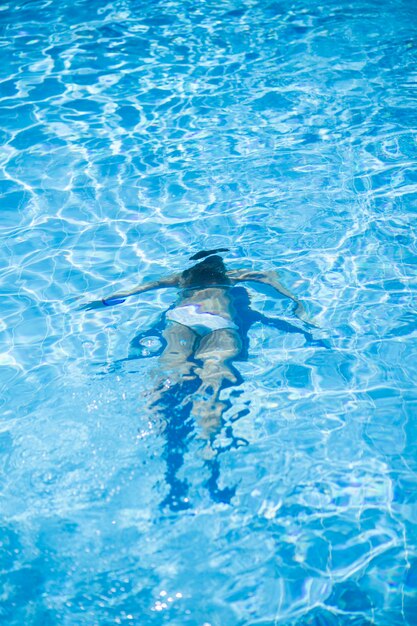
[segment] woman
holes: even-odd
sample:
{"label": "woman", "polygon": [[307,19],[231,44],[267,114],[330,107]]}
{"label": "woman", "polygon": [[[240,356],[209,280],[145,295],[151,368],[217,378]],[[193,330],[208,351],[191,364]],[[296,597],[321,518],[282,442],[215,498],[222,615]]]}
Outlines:
{"label": "woman", "polygon": [[88,304],[85,308],[90,309],[120,304],[128,297],[156,289],[173,287],[179,289],[179,297],[175,305],[166,311],[159,323],[153,329],[140,334],[133,342],[133,347],[138,347],[145,336],[161,331],[164,347],[159,360],[160,381],[157,385],[151,406],[157,407],[167,389],[189,381],[197,381],[198,386],[192,397],[192,414],[199,424],[202,438],[211,441],[219,430],[222,414],[228,406],[220,400],[220,393],[223,388],[239,383],[239,374],[232,365],[233,361],[246,359],[247,351],[247,330],[257,320],[285,331],[301,333],[310,344],[325,347],[322,341],[316,341],[306,329],[281,320],[268,318],[250,309],[248,293],[237,284],[248,281],[271,286],[280,294],[289,298],[296,304],[294,314],[303,322],[303,326],[314,326],[307,320],[303,305],[279,281],[276,272],[260,272],[245,270],[227,270],[222,259],[217,253],[228,249],[217,249],[198,253],[189,260],[205,259],[185,271],[154,282],[145,283],[129,291],[115,294],[108,298]]}

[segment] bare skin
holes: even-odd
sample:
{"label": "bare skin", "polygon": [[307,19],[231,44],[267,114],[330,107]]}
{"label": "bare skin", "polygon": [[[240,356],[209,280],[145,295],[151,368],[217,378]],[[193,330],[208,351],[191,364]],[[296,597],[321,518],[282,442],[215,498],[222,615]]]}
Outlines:
{"label": "bare skin", "polygon": [[[225,273],[230,282],[227,287],[233,286],[243,282],[255,282],[271,286],[279,293],[293,300],[297,305],[295,313],[301,320],[306,320],[306,316],[304,307],[300,301],[288,290],[279,282],[277,273],[273,271],[267,272],[260,272],[245,270],[232,270]],[[206,288],[189,290],[189,295],[183,293],[181,296],[181,305],[192,303],[198,303],[202,310],[230,317],[229,308],[230,303],[225,292],[225,288],[219,287],[208,287]],[[157,281],[142,284],[129,291],[123,292],[119,292],[106,299],[108,301],[124,298],[156,289],[174,287],[174,288],[183,289],[182,278],[182,274],[176,274]],[[211,308],[216,302],[216,309]],[[205,308],[205,304],[210,307]]]}
{"label": "bare skin", "polygon": [[[225,386],[234,385],[238,381],[231,362],[239,355],[241,348],[241,339],[237,330],[233,328],[220,328],[202,336],[184,324],[169,320],[163,334],[167,345],[159,360],[158,380],[149,405],[158,411],[158,402],[167,388],[187,380],[198,378],[201,383],[192,400],[192,412],[200,427],[200,437],[208,441],[219,431],[222,414],[226,407],[225,403],[220,400],[220,392]],[[253,282],[268,285],[284,296],[289,298],[297,305],[294,313],[300,319],[309,324],[303,304],[279,282],[276,272],[260,272],[245,270],[233,270],[224,272],[227,284],[194,288],[187,288],[182,273],[140,285],[129,291],[117,293],[104,300],[91,303],[87,308],[94,308],[105,305],[110,305],[131,296],[162,288],[176,288],[181,291],[177,306],[198,305],[199,312],[218,315],[233,323],[233,309],[229,289],[242,282]]]}

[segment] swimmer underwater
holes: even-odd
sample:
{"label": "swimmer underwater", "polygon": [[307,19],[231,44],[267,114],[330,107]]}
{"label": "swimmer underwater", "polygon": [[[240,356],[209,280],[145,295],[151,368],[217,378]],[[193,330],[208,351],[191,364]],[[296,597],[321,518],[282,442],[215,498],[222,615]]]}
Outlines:
{"label": "swimmer underwater", "polygon": [[[241,269],[228,271],[218,253],[229,251],[222,248],[197,253],[189,259],[195,261],[202,260],[190,268],[157,281],[142,284],[129,291],[117,293],[107,298],[89,303],[82,308],[88,310],[121,304],[128,297],[162,288],[178,288],[179,294],[177,302],[164,313],[160,321],[154,328],[139,335],[134,341],[138,345],[140,339],[160,330],[163,348],[159,358],[159,379],[150,405],[156,411],[167,389],[193,381],[197,384],[191,397],[187,395],[187,402],[191,402],[191,414],[198,424],[201,438],[206,440],[209,448],[221,427],[223,413],[230,405],[220,400],[221,389],[240,384],[242,379],[231,363],[238,360],[246,360],[248,342],[247,333],[253,322],[258,321],[286,332],[302,334],[309,345],[327,347],[322,340],[313,337],[310,331],[317,327],[308,320],[302,303],[280,283],[276,271],[264,272]],[[251,309],[247,290],[237,285],[246,281],[270,286],[280,295],[290,298],[295,303],[294,314],[301,322],[294,324],[275,318],[269,318]]]}

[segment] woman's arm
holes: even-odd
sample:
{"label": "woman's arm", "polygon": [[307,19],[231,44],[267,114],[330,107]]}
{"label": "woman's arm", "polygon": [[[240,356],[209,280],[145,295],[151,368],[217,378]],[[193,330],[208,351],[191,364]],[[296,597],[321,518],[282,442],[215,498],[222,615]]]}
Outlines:
{"label": "woman's arm", "polygon": [[99,308],[106,306],[112,306],[124,302],[127,297],[152,290],[161,288],[178,286],[179,279],[179,275],[178,274],[165,278],[158,281],[154,281],[142,284],[129,291],[119,292],[101,300],[91,302],[81,308],[85,310],[89,310]]}
{"label": "woman's arm", "polygon": [[105,299],[105,301],[124,299],[127,297],[152,290],[161,288],[177,286],[178,285],[179,275],[173,275],[173,276],[162,279],[158,281],[154,281],[142,284],[129,291],[123,292],[119,292]]}
{"label": "woman's arm", "polygon": [[291,299],[297,305],[294,312],[297,317],[311,324],[307,317],[307,314],[303,305],[292,293],[281,284],[275,271],[270,271],[266,272],[245,270],[237,270],[228,272],[229,277],[233,283],[248,281],[257,282],[263,284],[269,285],[281,294]]}

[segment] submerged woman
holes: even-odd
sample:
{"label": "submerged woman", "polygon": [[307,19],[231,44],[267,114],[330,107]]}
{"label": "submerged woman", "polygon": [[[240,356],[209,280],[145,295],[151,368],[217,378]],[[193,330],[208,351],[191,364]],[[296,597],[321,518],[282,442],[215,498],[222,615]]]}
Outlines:
{"label": "submerged woman", "polygon": [[[196,381],[198,385],[191,398],[187,397],[192,403],[191,413],[200,426],[202,438],[211,441],[220,428],[222,415],[227,405],[219,399],[222,388],[238,384],[239,374],[232,365],[233,361],[244,359],[247,346],[247,330],[256,321],[261,321],[286,332],[301,333],[310,344],[324,346],[322,341],[314,339],[308,330],[281,320],[268,318],[250,309],[248,295],[245,289],[235,287],[240,283],[248,281],[271,286],[280,294],[289,298],[296,304],[294,314],[303,322],[303,326],[313,326],[306,318],[304,307],[279,281],[276,272],[260,272],[245,270],[227,270],[222,259],[217,253],[227,251],[226,249],[197,252],[190,260],[205,259],[187,270],[160,280],[143,284],[129,291],[115,294],[103,300],[91,303],[84,308],[89,309],[119,304],[127,297],[156,289],[174,287],[179,290],[179,299],[164,315],[161,321],[164,348],[159,360],[160,368],[160,378],[151,405],[157,407],[167,390],[188,381]],[[152,330],[140,336],[150,335]]]}

